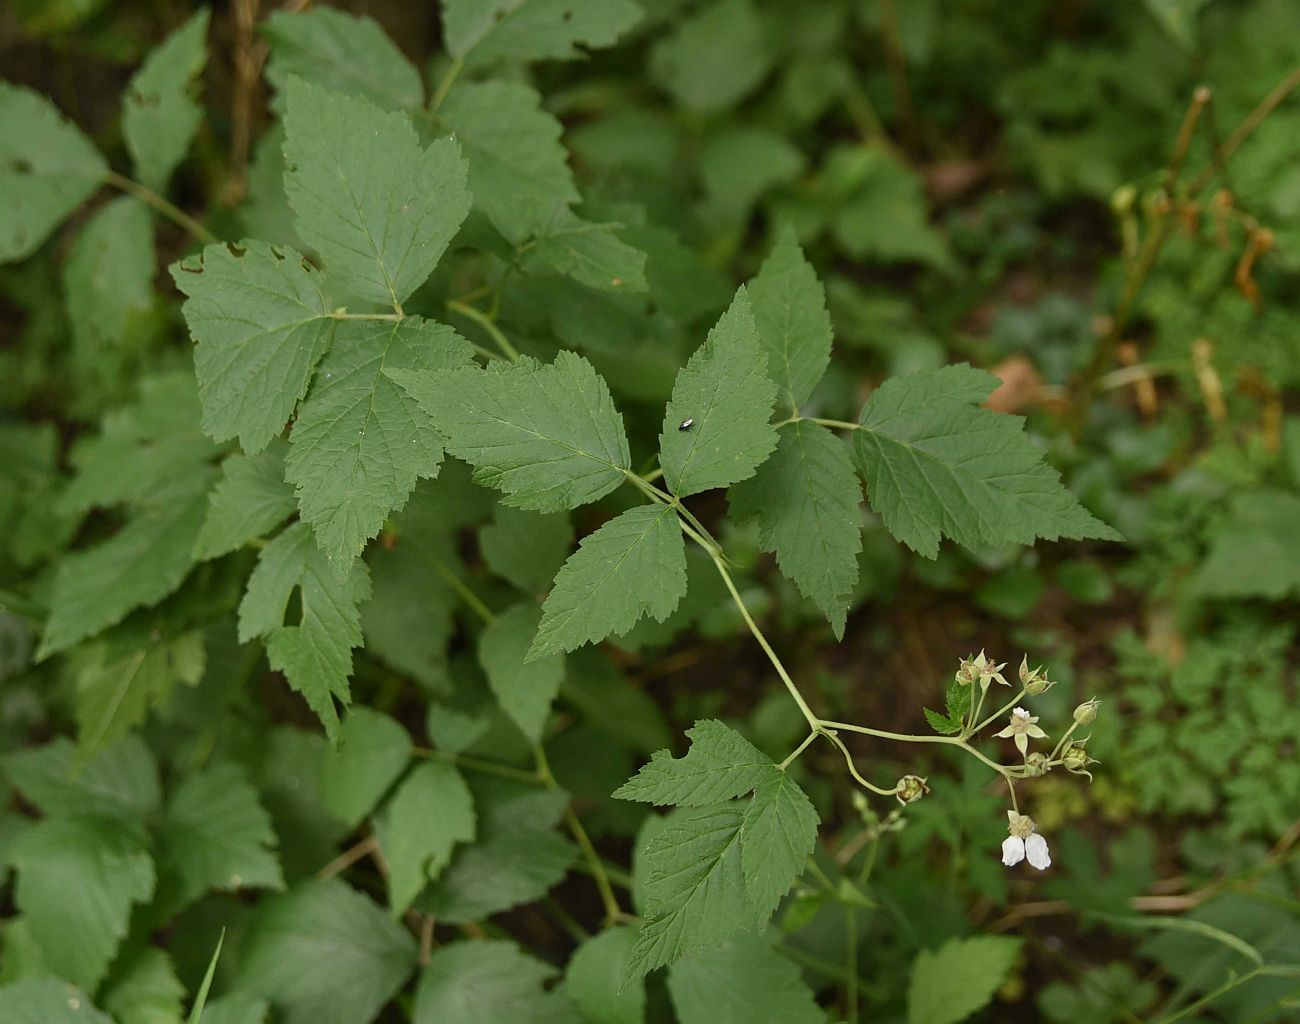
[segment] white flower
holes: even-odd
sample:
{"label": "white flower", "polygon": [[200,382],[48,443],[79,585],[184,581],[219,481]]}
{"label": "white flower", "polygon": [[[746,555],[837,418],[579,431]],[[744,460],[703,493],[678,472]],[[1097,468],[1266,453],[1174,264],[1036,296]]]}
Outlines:
{"label": "white flower", "polygon": [[1002,863],[1008,867],[1016,865],[1027,858],[1031,866],[1043,870],[1050,866],[1051,861],[1046,840],[1035,831],[1036,827],[1031,818],[1008,810],[1010,836],[1002,843]]}
{"label": "white flower", "polygon": [[1015,708],[1011,713],[1010,724],[994,736],[1001,738],[1014,738],[1015,744],[1023,756],[1027,752],[1028,738],[1046,738],[1046,733],[1036,724],[1039,718],[1030,715],[1025,708]]}

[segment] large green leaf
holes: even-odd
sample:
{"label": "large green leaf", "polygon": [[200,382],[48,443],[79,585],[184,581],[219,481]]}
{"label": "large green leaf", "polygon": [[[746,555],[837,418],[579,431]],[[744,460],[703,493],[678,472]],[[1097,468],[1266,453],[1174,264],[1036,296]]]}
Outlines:
{"label": "large green leaf", "polygon": [[278,440],[253,457],[238,453],[228,457],[221,465],[222,476],[209,493],[207,514],[195,545],[195,557],[208,559],[227,554],[250,542],[260,538],[285,521],[295,510],[294,491],[285,479],[285,443]]}
{"label": "large green leaf", "polygon": [[627,965],[636,941],[637,931],[632,927],[621,925],[603,931],[584,941],[573,954],[566,968],[564,990],[582,1013],[589,1024],[644,1024],[646,1000],[645,983],[640,977],[623,986]]}
{"label": "large green leaf", "polygon": [[476,833],[476,819],[472,796],[458,770],[450,764],[434,762],[418,766],[408,775],[376,818],[375,825],[382,853],[388,865],[388,885],[390,906],[395,916],[402,914],[426,883],[437,878],[449,862],[456,843],[473,841]]}
{"label": "large green leaf", "polygon": [[321,768],[321,794],[325,807],[338,818],[355,827],[375,806],[408,765],[412,751],[412,744],[406,729],[390,716],[360,705],[345,718],[339,730],[336,749],[326,751]]}
{"label": "large green leaf", "polygon": [[150,750],[139,737],[128,735],[107,748],[83,765],[78,761],[76,749],[70,740],[59,738],[43,746],[26,748],[7,755],[0,764],[7,779],[21,791],[25,798],[49,816],[100,816],[138,822],[155,813],[161,805],[161,790],[156,763]]}
{"label": "large green leaf", "polygon": [[767,922],[794,883],[802,874],[816,844],[820,819],[808,798],[786,771],[771,772],[757,787],[753,798],[746,810],[743,824],[741,857],[747,895],[760,928]]}
{"label": "large green leaf", "polygon": [[569,1024],[574,1020],[572,1009],[562,993],[546,990],[545,985],[558,973],[554,967],[522,952],[513,943],[497,940],[452,943],[435,952],[421,974],[412,1015],[413,1024],[443,1024],[454,1021],[458,1024]]}
{"label": "large green leaf", "polygon": [[668,987],[680,1024],[821,1024],[827,1019],[804,980],[798,965],[775,949],[770,937],[739,936],[722,948],[696,954],[673,965],[668,974]]}
{"label": "large green leaf", "polygon": [[580,4],[567,0],[442,0],[443,26],[448,50],[455,57],[485,63],[505,58],[514,60],[573,59],[583,55],[582,47],[596,48],[610,46],[641,17],[641,8],[631,0],[588,0]]}
{"label": "large green leaf", "polygon": [[479,661],[501,706],[532,743],[539,742],[554,699],[564,677],[563,655],[555,654],[525,662],[543,613],[534,602],[524,601],[499,614],[481,633],[478,645]]}
{"label": "large green leaf", "polygon": [[657,750],[636,775],[612,794],[615,798],[662,805],[702,806],[746,795],[778,771],[772,761],[736,732],[717,720],[706,719],[696,722],[687,733],[692,745],[686,755],[680,758],[673,758],[668,750]]}
{"label": "large green leaf", "polygon": [[988,1004],[1004,980],[1014,961],[1020,945],[1020,940],[1006,937],[983,936],[965,939],[951,939],[936,951],[922,950],[913,965],[908,997],[908,1024],[957,1024]]}
{"label": "large green leaf", "polygon": [[41,978],[29,977],[0,988],[0,1018],[8,1024],[113,1024],[112,1020],[94,1007],[85,993],[56,978]]}

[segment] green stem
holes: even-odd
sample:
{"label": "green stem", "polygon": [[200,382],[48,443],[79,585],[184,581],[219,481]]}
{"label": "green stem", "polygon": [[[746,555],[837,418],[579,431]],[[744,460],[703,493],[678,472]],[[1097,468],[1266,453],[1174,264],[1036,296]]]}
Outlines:
{"label": "green stem", "polygon": [[348,313],[344,308],[330,313],[329,317],[336,320],[349,321],[384,321],[399,322],[405,319],[405,315],[398,313],[362,313],[356,314]]}
{"label": "green stem", "polygon": [[212,244],[221,241],[218,237],[201,224],[160,195],[137,181],[110,170],[104,176],[105,183],[139,199],[185,230],[196,239],[206,244]]}
{"label": "green stem", "polygon": [[877,786],[865,779],[856,769],[851,753],[843,742],[834,732],[827,730],[820,730],[820,734],[824,736],[834,744],[843,754],[849,773],[861,786],[878,795],[885,796],[894,796],[897,792],[897,786],[891,789],[886,789]]}
{"label": "green stem", "polygon": [[475,322],[487,333],[500,348],[507,359],[513,363],[519,359],[520,354],[490,317],[475,307],[456,300],[449,300],[446,305],[447,309]]}
{"label": "green stem", "polygon": [[453,60],[437,85],[429,106],[430,113],[436,113],[441,105],[464,66],[464,60],[458,57]]}
{"label": "green stem", "polygon": [[467,606],[477,614],[487,625],[495,621],[496,616],[468,586],[454,573],[439,561],[431,558],[430,561],[438,575],[445,581]]}
{"label": "green stem", "polygon": [[785,758],[778,766],[782,770],[786,770],[790,764],[794,762],[817,737],[818,732],[815,730],[810,732],[807,736],[792,753]]}
{"label": "green stem", "polygon": [[414,756],[429,760],[438,760],[471,770],[504,778],[536,785],[542,784],[535,773],[475,757],[430,748],[416,747],[413,751]]}
{"label": "green stem", "polygon": [[1012,708],[1016,706],[1026,695],[1026,690],[1022,689],[1019,693],[1006,704],[997,711],[993,713],[979,723],[970,730],[970,734],[977,734]]}

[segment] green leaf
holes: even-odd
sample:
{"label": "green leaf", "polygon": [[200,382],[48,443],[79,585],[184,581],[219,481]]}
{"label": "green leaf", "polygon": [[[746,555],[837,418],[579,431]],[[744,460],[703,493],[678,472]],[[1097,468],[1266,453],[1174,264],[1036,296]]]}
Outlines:
{"label": "green leaf", "polygon": [[59,224],[100,186],[109,166],[88,138],[44,97],[27,88],[0,81],[0,123],[6,127],[0,134],[0,264],[21,260],[36,251]]}
{"label": "green leaf", "polygon": [[745,795],[769,779],[777,769],[771,760],[738,733],[717,720],[705,719],[696,722],[686,734],[691,740],[690,749],[683,758],[673,758],[669,750],[655,751],[650,762],[612,794],[613,798],[663,805],[702,806]]}
{"label": "green leaf", "polygon": [[363,98],[331,91],[292,77],[286,87],[285,191],[294,210],[298,234],[323,257],[331,276],[358,298],[398,307],[428,278],[469,210],[470,196],[465,187],[466,167],[456,143],[443,138],[423,149],[407,114],[384,111]]}
{"label": "green leaf", "polygon": [[975,407],[999,385],[995,376],[962,364],[889,380],[872,394],[863,409],[855,436],[855,456],[867,486],[867,496],[893,535],[914,550],[930,558],[936,557],[940,538],[945,535],[968,549],[1011,543],[1032,544],[1035,539],[1084,538],[1121,539],[1117,533],[1087,512],[1061,483],[1059,474],[1042,459],[1043,452],[1024,435],[1022,418]]}
{"label": "green leaf", "polygon": [[631,508],[583,539],[578,549],[562,567],[543,606],[542,619],[525,661],[533,662],[552,653],[572,651],[585,644],[627,632],[645,614],[662,622],[675,608],[686,590],[686,562],[681,530],[672,507],[658,504]]}
{"label": "green leaf", "polygon": [[[699,349],[677,376],[660,435],[660,459],[669,488],[678,498],[748,479],[777,445],[777,431],[770,423],[776,389],[765,373],[766,358],[760,346],[757,329],[746,289],[742,287]],[[681,428],[690,419],[689,429]]]}
{"label": "green leaf", "polygon": [[371,811],[408,765],[412,754],[412,742],[405,728],[389,716],[359,705],[345,718],[339,731],[336,748],[325,753],[321,768],[321,794],[325,808],[353,828]]}
{"label": "green leaf", "polygon": [[197,1019],[192,1018],[187,1024],[268,1024],[270,1007],[267,1001],[240,993],[232,993],[207,1003],[201,1017]]}
{"label": "green leaf", "polygon": [[850,600],[858,578],[858,555],[861,549],[861,491],[848,446],[825,428],[804,420],[780,428],[777,450],[750,479],[735,485],[729,493],[730,507],[738,522],[757,519],[761,549],[775,553],[782,572],[827,615],[837,639],[842,639]]}
{"label": "green leaf", "polygon": [[236,892],[257,888],[282,889],[284,882],[276,850],[277,838],[268,814],[259,801],[258,794],[240,769],[229,764],[218,764],[183,780],[170,797],[159,832],[160,892],[172,913],[212,890]]}
{"label": "green leaf", "polygon": [[[306,524],[296,523],[285,529],[262,550],[239,609],[239,635],[242,643],[258,635],[266,638],[271,667],[284,672],[291,686],[302,694],[323,723],[330,738],[336,740],[339,729],[335,698],[346,705],[350,698],[348,679],[352,670],[351,649],[362,642],[358,605],[370,595],[369,575],[364,563],[354,563],[343,581],[333,571]],[[289,598],[296,588],[300,593],[301,620],[295,625],[283,625]]]}
{"label": "green leaf", "polygon": [[412,317],[399,322],[345,322],[339,325],[332,350],[323,360],[294,426],[287,461],[287,480],[295,486],[301,511],[336,570],[346,566],[380,530],[389,513],[405,504],[419,477],[434,478],[443,458],[442,440],[419,405],[384,372],[387,368],[430,371],[474,365],[469,344],[450,327]]}
{"label": "green leaf", "polygon": [[882,150],[858,147],[845,155],[842,171],[857,187],[856,193],[837,214],[832,225],[836,239],[846,252],[859,259],[869,258],[881,263],[924,262],[940,270],[951,270],[952,259],[943,236],[930,226],[922,184],[915,172]]}
{"label": "green leaf", "polygon": [[504,578],[526,593],[537,594],[547,589],[569,554],[574,536],[573,527],[568,516],[563,514],[540,514],[498,505],[494,512],[494,520],[480,529],[478,537],[480,550],[484,560],[493,573]]}
{"label": "green leaf", "polygon": [[549,512],[578,507],[604,496],[625,480],[630,458],[622,418],[614,406],[606,385],[586,359],[562,350],[550,366],[525,357],[511,366],[483,370],[475,368],[436,372],[404,370],[385,371],[417,401],[447,440],[447,451],[475,466],[474,482],[504,491],[506,504],[521,508]]}
{"label": "green leaf", "polygon": [[949,684],[946,696],[946,714],[940,714],[929,709],[924,709],[925,717],[933,729],[941,735],[955,735],[961,733],[964,727],[964,719],[971,706],[973,695],[971,686],[954,681]]}
{"label": "green leaf", "polygon": [[1258,597],[1277,600],[1300,592],[1300,533],[1296,530],[1300,519],[1300,496],[1281,492],[1262,491],[1236,495],[1232,501],[1227,519],[1217,528],[1207,557],[1195,575],[1195,588],[1201,595],[1227,598]]}
{"label": "green leaf", "polygon": [[722,945],[736,933],[753,927],[753,915],[746,897],[741,862],[741,832],[745,813],[741,804],[731,803],[692,812],[653,837],[643,851],[647,867],[644,889],[645,918],[627,968],[628,981],[681,957]]}
{"label": "green leaf", "polygon": [[276,438],[265,450],[253,456],[237,453],[228,457],[221,465],[222,477],[208,494],[208,508],[202,529],[196,541],[194,553],[197,558],[209,559],[225,555],[265,535],[285,521],[296,510],[293,489],[285,480],[285,444]]}
{"label": "green leaf", "polygon": [[497,616],[480,634],[478,645],[479,661],[501,706],[533,744],[539,742],[554,699],[564,678],[564,660],[562,655],[555,654],[525,663],[533,638],[537,634],[542,612],[534,602],[526,601],[515,605]]}
{"label": "green leaf", "polygon": [[359,96],[387,110],[415,110],[423,104],[424,90],[419,71],[412,65],[375,20],[327,7],[319,7],[295,12],[273,11],[259,28],[270,44],[270,56],[265,75],[278,93],[284,93],[290,78],[296,76],[333,91]]}
{"label": "green leaf", "polygon": [[0,1018],[8,1024],[113,1024],[112,1020],[93,1006],[84,992],[57,978],[25,978],[0,989]]}
{"label": "green leaf", "polygon": [[206,513],[207,473],[182,477],[153,498],[157,504],[142,511],[110,538],[93,547],[64,556],[59,565],[50,602],[50,612],[37,656],[43,659],[122,621],[131,610],[156,604],[179,588],[196,561],[192,552]]}
{"label": "green leaf", "polygon": [[321,276],[297,251],[247,239],[237,246],[210,244],[198,255],[172,265],[171,272],[177,287],[189,297],[182,310],[196,344],[195,364],[203,410],[202,428],[219,443],[237,436],[246,454],[259,453],[281,431],[307,387],[315,367],[329,345],[335,329]]}
{"label": "green leaf", "polygon": [[989,1003],[1009,972],[1020,947],[1020,941],[1012,938],[987,936],[965,939],[951,939],[936,951],[922,950],[913,966],[908,998],[908,1024],[958,1024]]}
{"label": "green leaf", "polygon": [[410,934],[369,899],[335,879],[311,882],[263,905],[242,954],[238,989],[268,998],[282,1010],[284,1024],[369,1024],[405,983],[416,965],[416,945]]}
{"label": "green leaf", "polygon": [[177,1024],[182,1014],[182,1002],[185,990],[167,953],[160,949],[146,946],[134,953],[126,963],[115,965],[112,983],[101,997],[101,1003],[119,1024]]}
{"label": "green leaf", "polygon": [[19,874],[13,897],[42,953],[46,966],[90,992],[96,988],[127,931],[132,904],[148,900],[154,889],[154,869],[139,829],[105,818],[80,818],[45,818],[21,834],[10,854]]}
{"label": "green leaf", "polygon": [[223,928],[218,938],[217,943],[194,1000],[187,1024],[201,1024],[207,999],[220,957],[225,938],[225,929]]}
{"label": "green leaf", "polygon": [[568,962],[565,975],[564,990],[583,1015],[588,1024],[644,1024],[646,997],[644,981],[638,977],[623,988],[626,970],[637,936],[636,929],[623,925],[604,930],[581,943]]}
{"label": "green leaf", "polygon": [[750,0],[716,0],[688,18],[678,18],[674,33],[661,39],[651,51],[649,74],[654,82],[671,93],[680,105],[695,113],[719,112],[735,105],[758,87],[771,69],[774,56],[763,21]]}
{"label": "green leaf", "polygon": [[135,176],[147,187],[158,192],[163,192],[176,167],[184,158],[202,120],[203,110],[195,98],[206,61],[205,39],[209,20],[209,9],[200,8],[148,56],[129,82],[124,100],[122,131],[135,168]]}
{"label": "green leaf", "polygon": [[384,858],[388,865],[388,885],[390,906],[395,917],[400,917],[427,882],[437,878],[449,862],[456,843],[472,842],[476,833],[476,819],[472,796],[459,772],[450,764],[431,762],[416,767],[401,784],[376,819],[375,826]]}
{"label": "green leaf", "polygon": [[642,17],[641,8],[630,0],[592,0],[576,4],[568,0],[442,0],[443,28],[448,51],[454,58],[472,58],[474,63],[483,64],[504,58],[521,61],[549,59],[565,60],[583,57],[581,47],[598,48],[610,46]]}
{"label": "green leaf", "polygon": [[827,1019],[802,977],[800,969],[793,961],[776,950],[770,938],[758,935],[738,937],[720,949],[696,954],[673,965],[668,974],[668,987],[680,1024],[719,1024],[723,1022],[744,1022],[748,1024],[821,1024]]}
{"label": "green leaf", "polygon": [[449,95],[438,112],[462,147],[469,165],[468,180],[475,208],[485,214],[501,234],[514,245],[522,244],[551,218],[555,206],[575,203],[580,199],[560,138],[563,128],[555,117],[541,109],[539,93],[517,82],[491,81],[458,85]]}
{"label": "green leaf", "polygon": [[506,1021],[521,1024],[572,1024],[572,1010],[563,994],[546,990],[545,985],[558,973],[554,967],[522,952],[511,941],[489,940],[459,942],[444,946],[435,952],[421,974],[412,1015],[412,1024],[442,1024],[453,1021],[457,1024],[499,1024]]}
{"label": "green leaf", "polygon": [[555,207],[547,221],[539,226],[536,239],[526,256],[526,265],[531,272],[537,269],[551,270],[593,288],[613,291],[644,292],[648,287],[645,272],[646,254],[619,239],[617,232],[621,225],[586,221],[573,214],[565,205]]}
{"label": "green leaf", "polygon": [[935,732],[941,735],[957,735],[963,730],[963,722],[959,719],[954,719],[949,716],[943,715],[928,708],[923,709],[927,721]]}
{"label": "green leaf", "polygon": [[59,738],[41,747],[23,749],[7,755],[2,762],[4,776],[46,815],[60,817],[84,815],[109,817],[130,821],[141,821],[156,811],[162,802],[157,766],[149,749],[138,736],[125,736],[80,767],[72,741]]}
{"label": "green leaf", "polygon": [[795,232],[787,227],[781,233],[772,251],[747,289],[761,347],[767,357],[767,375],[776,384],[780,403],[789,414],[796,414],[821,379],[829,363],[832,344],[832,328],[823,287],[799,246]]}
{"label": "green leaf", "polygon": [[803,872],[817,841],[819,818],[808,798],[787,772],[778,770],[760,782],[746,811],[742,828],[741,858],[747,898],[752,906],[757,923],[761,928],[770,919],[780,902]]}
{"label": "green leaf", "polygon": [[[707,210],[726,223],[744,223],[756,203],[773,187],[795,181],[804,170],[807,160],[803,152],[785,135],[770,129],[727,123],[706,140],[699,156],[699,174],[708,199]],[[751,282],[751,297],[757,302]],[[778,239],[778,248],[784,240]]]}

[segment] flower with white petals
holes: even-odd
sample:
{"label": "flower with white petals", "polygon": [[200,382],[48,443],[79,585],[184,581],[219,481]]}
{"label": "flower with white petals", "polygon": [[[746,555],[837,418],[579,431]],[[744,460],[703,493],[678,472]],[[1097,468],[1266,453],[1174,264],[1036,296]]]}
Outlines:
{"label": "flower with white petals", "polygon": [[1036,826],[1030,817],[1008,810],[1009,835],[1002,845],[1002,863],[1008,867],[1013,866],[1027,859],[1031,866],[1044,871],[1051,863],[1046,840],[1036,832]]}
{"label": "flower with white petals", "polygon": [[983,650],[978,655],[961,661],[956,677],[958,683],[965,685],[978,680],[982,689],[986,690],[993,680],[1005,685],[1011,684],[1000,674],[1006,663],[999,664],[988,658]]}
{"label": "flower with white petals", "polygon": [[1022,755],[1027,754],[1028,738],[1046,738],[1046,733],[1036,724],[1039,719],[1035,716],[1031,716],[1025,708],[1016,708],[1011,712],[1010,723],[1002,730],[994,735],[999,738],[1013,738],[1016,745]]}

